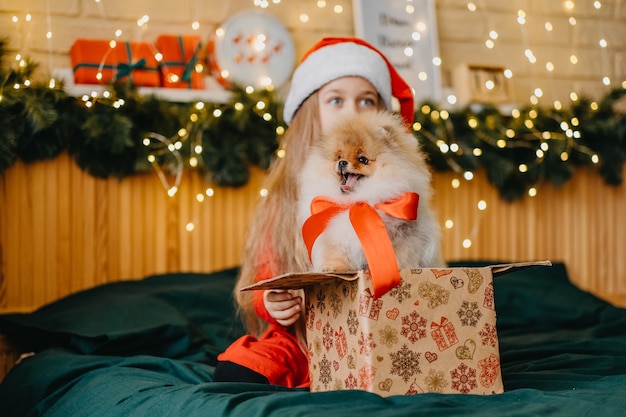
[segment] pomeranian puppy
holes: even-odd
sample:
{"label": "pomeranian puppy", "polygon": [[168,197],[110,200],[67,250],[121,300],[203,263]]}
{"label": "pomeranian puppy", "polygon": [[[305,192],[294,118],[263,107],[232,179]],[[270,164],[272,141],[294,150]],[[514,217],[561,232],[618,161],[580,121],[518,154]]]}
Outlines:
{"label": "pomeranian puppy", "polygon": [[[391,241],[400,269],[445,266],[440,247],[440,229],[434,213],[430,206],[430,200],[432,196],[431,175],[418,142],[398,117],[389,112],[358,114],[340,121],[311,148],[299,177],[300,191],[298,213],[301,226],[311,216],[310,205],[315,197],[322,196],[342,206],[349,206],[355,203],[367,203],[374,208],[375,204],[389,202],[408,192],[417,193],[419,198],[416,220],[405,220],[393,217],[378,209]],[[311,250],[311,260],[314,271],[322,272],[335,271],[354,271],[367,268],[367,262],[360,242],[349,218],[348,210],[343,210],[330,219],[324,230],[316,239]]]}

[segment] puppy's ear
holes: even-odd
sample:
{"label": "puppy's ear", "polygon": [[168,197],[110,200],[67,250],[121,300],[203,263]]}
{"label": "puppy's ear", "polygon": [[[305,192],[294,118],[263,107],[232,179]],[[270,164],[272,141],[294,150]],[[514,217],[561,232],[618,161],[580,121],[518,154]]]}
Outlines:
{"label": "puppy's ear", "polygon": [[378,126],[375,130],[375,136],[379,139],[383,140],[388,141],[391,136],[393,135],[393,126],[389,125],[381,125],[383,126]]}
{"label": "puppy's ear", "polygon": [[398,136],[397,127],[391,124],[384,124],[377,127],[376,126],[375,133],[376,138],[381,142],[379,143],[383,143],[388,147],[394,149],[398,147],[397,138]]}

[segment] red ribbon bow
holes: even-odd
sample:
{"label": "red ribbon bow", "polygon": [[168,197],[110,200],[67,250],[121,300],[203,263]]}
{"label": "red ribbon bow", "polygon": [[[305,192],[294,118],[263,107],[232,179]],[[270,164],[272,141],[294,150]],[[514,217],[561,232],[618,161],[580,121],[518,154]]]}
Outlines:
{"label": "red ribbon bow", "polygon": [[435,322],[431,322],[431,329],[437,330],[445,326],[449,321],[446,317],[442,317],[440,321],[440,323]]}
{"label": "red ribbon bow", "polygon": [[315,197],[311,203],[311,215],[305,222],[302,229],[303,236],[310,260],[313,245],[315,241],[326,228],[329,221],[336,215],[345,210],[349,210],[349,218],[362,246],[369,268],[372,279],[375,299],[381,296],[400,283],[399,269],[391,241],[381,217],[376,210],[376,208],[393,217],[406,220],[416,220],[419,198],[418,193],[406,192],[398,198],[388,202],[378,203],[373,207],[364,202],[358,202],[348,205],[339,204],[325,197]]}

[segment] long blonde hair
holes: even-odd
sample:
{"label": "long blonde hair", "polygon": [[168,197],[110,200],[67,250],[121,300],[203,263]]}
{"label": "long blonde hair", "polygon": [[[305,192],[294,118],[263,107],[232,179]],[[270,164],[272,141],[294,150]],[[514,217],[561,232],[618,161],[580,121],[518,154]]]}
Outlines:
{"label": "long blonde hair", "polygon": [[[269,269],[273,276],[288,272],[306,272],[310,267],[307,253],[297,221],[297,200],[299,193],[298,172],[311,145],[320,133],[318,97],[317,91],[302,103],[281,141],[281,147],[285,152],[284,158],[274,158],[264,182],[264,188],[268,191],[267,196],[261,199],[251,220],[237,284],[234,291],[236,300],[239,306],[240,314],[249,332],[258,336],[267,328],[267,323],[260,319],[254,309],[252,291],[240,291],[240,288],[255,282],[259,270],[265,266],[259,263],[270,262]],[[273,255],[271,259],[263,259],[269,254]]]}

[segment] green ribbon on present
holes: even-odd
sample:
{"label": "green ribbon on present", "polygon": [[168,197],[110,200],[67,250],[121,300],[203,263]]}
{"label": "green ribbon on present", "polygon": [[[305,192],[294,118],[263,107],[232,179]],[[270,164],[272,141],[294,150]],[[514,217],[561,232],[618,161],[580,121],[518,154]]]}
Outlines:
{"label": "green ribbon on present", "polygon": [[117,79],[122,78],[131,74],[133,70],[140,69],[144,68],[146,66],[146,62],[145,58],[142,58],[136,62],[131,64],[125,63],[119,63],[117,67]]}
{"label": "green ribbon on present", "polygon": [[[186,64],[183,72],[181,78],[182,80],[187,82],[190,87],[191,85],[191,74],[195,67],[195,65],[198,59],[198,54],[202,45],[199,41],[190,59]],[[178,37],[179,46],[183,60],[185,60],[184,49],[183,36]]]}
{"label": "green ribbon on present", "polygon": [[129,41],[125,45],[128,59],[129,63],[118,63],[117,70],[116,81],[128,75],[132,82],[132,71],[137,69],[141,69],[146,67],[146,59],[142,58],[137,61],[133,63],[132,51]]}

